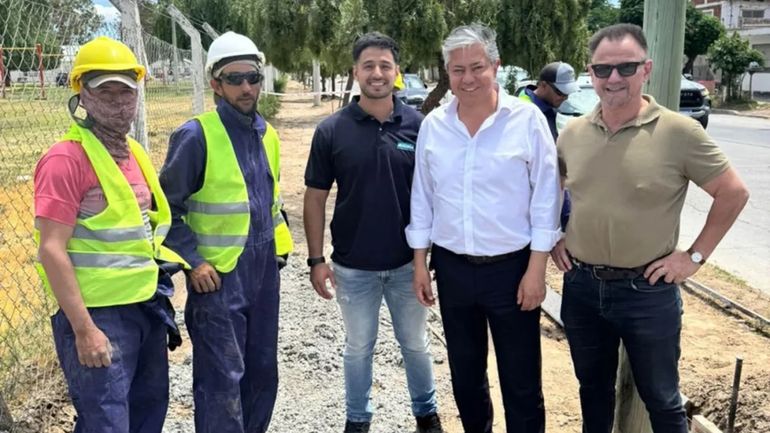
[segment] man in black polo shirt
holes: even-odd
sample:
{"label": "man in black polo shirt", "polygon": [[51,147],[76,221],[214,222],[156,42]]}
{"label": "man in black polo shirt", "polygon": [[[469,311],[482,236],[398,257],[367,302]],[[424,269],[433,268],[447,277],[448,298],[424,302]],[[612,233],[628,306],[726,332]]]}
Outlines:
{"label": "man in black polo shirt", "polygon": [[[347,418],[345,432],[368,432],[372,417],[371,392],[373,351],[377,335],[380,305],[384,297],[390,311],[396,337],[401,347],[418,432],[441,432],[426,324],[427,309],[419,304],[412,291],[413,253],[406,241],[404,231],[409,219],[415,143],[423,116],[393,96],[393,84],[398,72],[398,47],[390,37],[375,32],[361,36],[353,47],[354,73],[362,93],[346,107],[321,122],[315,131],[305,176],[304,221],[309,253],[312,286],[322,298],[330,299],[334,296],[327,286],[327,280],[336,291],[346,330],[344,361]],[[331,267],[324,261],[323,250],[326,199],[334,181],[338,189],[331,229],[333,250]]]}

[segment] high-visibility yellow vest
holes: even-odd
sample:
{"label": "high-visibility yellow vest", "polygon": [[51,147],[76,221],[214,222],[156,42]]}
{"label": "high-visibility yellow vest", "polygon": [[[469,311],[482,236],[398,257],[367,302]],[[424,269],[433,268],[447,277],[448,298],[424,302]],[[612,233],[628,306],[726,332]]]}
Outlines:
{"label": "high-visibility yellow vest", "polygon": [[[250,224],[249,201],[247,188],[231,142],[217,111],[211,111],[195,117],[202,127],[206,144],[206,161],[203,186],[188,198],[187,204],[188,210],[185,221],[196,235],[198,243],[198,251],[205,260],[221,272],[229,272],[233,270],[246,242]],[[273,202],[271,208],[276,244],[276,255],[288,254],[293,248],[291,236],[281,213],[281,203],[279,180],[279,142],[277,134],[269,123],[263,141],[268,161],[274,180]]]}
{"label": "high-visibility yellow vest", "polygon": [[529,95],[523,90],[522,91],[518,97],[519,99],[530,103],[534,103]]}
{"label": "high-visibility yellow vest", "polygon": [[[190,268],[179,255],[162,245],[171,223],[171,214],[168,202],[160,186],[157,175],[149,158],[140,144],[127,136],[129,146],[142,172],[154,199],[156,210],[148,211],[153,233],[152,240],[148,239],[140,208],[134,192],[113,158],[90,130],[73,124],[69,131],[60,141],[80,142],[93,168],[104,194],[107,207],[97,215],[85,217],[79,216],[67,246],[67,252],[73,265],[83,301],[87,307],[99,307],[132,304],[150,299],[156,292],[158,277],[158,266],[155,259],[178,263]],[[37,262],[36,267],[49,294],[53,296],[48,278],[41,264]],[[36,243],[40,243],[40,233],[36,227],[34,235]]]}

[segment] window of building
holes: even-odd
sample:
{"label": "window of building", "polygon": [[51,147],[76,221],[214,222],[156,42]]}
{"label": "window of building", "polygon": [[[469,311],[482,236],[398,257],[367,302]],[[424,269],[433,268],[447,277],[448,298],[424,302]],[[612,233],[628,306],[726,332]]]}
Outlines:
{"label": "window of building", "polygon": [[760,9],[743,9],[742,12],[742,17],[745,18],[764,18],[764,10]]}

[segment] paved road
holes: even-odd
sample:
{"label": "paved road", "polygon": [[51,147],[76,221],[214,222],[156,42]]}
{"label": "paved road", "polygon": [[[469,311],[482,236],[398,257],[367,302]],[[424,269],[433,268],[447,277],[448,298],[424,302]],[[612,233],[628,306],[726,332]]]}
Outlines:
{"label": "paved road", "polygon": [[[708,132],[719,144],[748,186],[751,193],[751,198],[735,225],[722,241],[709,261],[745,280],[751,285],[770,294],[770,120],[726,115],[711,115]],[[703,191],[691,184],[682,216],[682,225],[679,245],[684,248],[690,245],[704,224],[712,199]]]}

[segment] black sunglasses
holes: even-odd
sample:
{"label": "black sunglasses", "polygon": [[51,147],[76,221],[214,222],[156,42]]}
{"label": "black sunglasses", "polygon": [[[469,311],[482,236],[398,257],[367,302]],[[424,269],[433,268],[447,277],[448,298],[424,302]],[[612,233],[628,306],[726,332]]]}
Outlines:
{"label": "black sunglasses", "polygon": [[621,77],[629,77],[635,74],[639,66],[645,64],[646,60],[635,62],[627,62],[616,64],[593,64],[590,66],[595,76],[599,78],[608,78],[612,73],[612,69],[616,69]]}
{"label": "black sunglasses", "polygon": [[562,97],[566,97],[567,95],[558,89],[554,84],[549,82],[548,84],[553,90],[556,94],[557,96]]}
{"label": "black sunglasses", "polygon": [[260,83],[264,78],[262,74],[256,71],[251,71],[249,72],[237,72],[225,74],[220,75],[219,80],[233,86],[240,86],[245,79],[250,85],[254,85]]}

